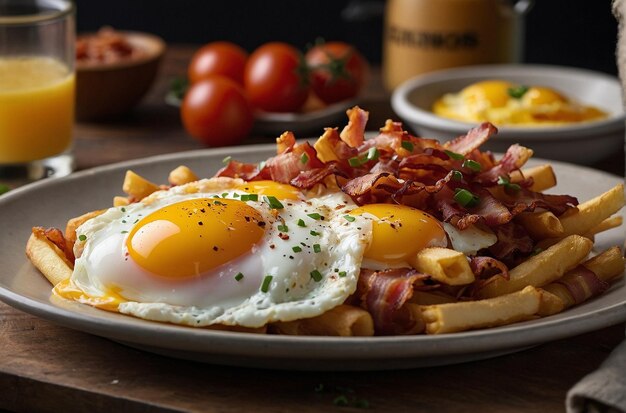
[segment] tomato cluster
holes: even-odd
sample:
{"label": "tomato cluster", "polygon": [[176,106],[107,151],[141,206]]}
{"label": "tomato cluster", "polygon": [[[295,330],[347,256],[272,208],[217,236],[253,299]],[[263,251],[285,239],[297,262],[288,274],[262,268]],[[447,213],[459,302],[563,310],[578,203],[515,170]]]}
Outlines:
{"label": "tomato cluster", "polygon": [[210,146],[224,146],[238,143],[251,131],[255,110],[270,112],[299,112],[309,97],[313,94],[325,105],[356,97],[365,84],[369,68],[367,61],[353,46],[343,42],[318,43],[303,54],[296,48],[283,42],[271,42],[262,45],[249,55],[244,49],[230,42],[220,41],[207,44],[195,53],[188,67],[188,77],[191,85],[183,100],[181,108],[181,118],[186,129],[193,137]]}

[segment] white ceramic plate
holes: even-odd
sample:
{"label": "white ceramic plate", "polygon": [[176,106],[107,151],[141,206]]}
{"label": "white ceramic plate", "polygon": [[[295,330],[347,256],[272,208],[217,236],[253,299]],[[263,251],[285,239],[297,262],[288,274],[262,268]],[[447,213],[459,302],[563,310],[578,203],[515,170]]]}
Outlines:
{"label": "white ceramic plate", "polygon": [[[125,171],[130,168],[156,182],[165,182],[169,171],[181,164],[187,165],[197,172],[211,174],[219,168],[224,157],[230,155],[241,161],[260,161],[275,152],[274,144],[191,152],[155,157],[93,169],[62,178],[42,181],[10,192],[0,198],[0,299],[21,310],[65,326],[104,337],[149,351],[181,358],[221,364],[282,369],[317,370],[363,370],[408,368],[449,364],[492,357],[549,341],[572,336],[626,321],[626,286],[623,280],[614,285],[607,293],[582,305],[554,316],[498,328],[438,336],[383,337],[363,338],[298,337],[222,332],[156,323],[104,311],[72,302],[51,301],[50,285],[25,257],[24,248],[32,226],[38,225],[64,227],[68,218],[111,204],[112,196],[120,194]],[[559,192],[577,195],[583,200],[599,194],[623,179],[588,168],[553,162],[559,181]],[[597,238],[597,246],[623,245],[623,230],[617,229],[603,234]]]}
{"label": "white ceramic plate", "polygon": [[455,93],[475,82],[492,79],[502,79],[524,85],[548,86],[579,102],[599,107],[609,113],[608,118],[599,121],[548,127],[499,126],[499,133],[487,142],[484,148],[502,152],[515,142],[534,149],[536,156],[581,164],[591,164],[621,150],[623,146],[625,114],[622,105],[622,88],[617,78],[606,74],[578,68],[541,65],[485,65],[462,67],[438,71],[415,77],[402,84],[393,92],[391,103],[394,110],[419,136],[450,140],[464,133],[475,124],[448,119],[435,115],[431,109],[433,103],[445,93]]}

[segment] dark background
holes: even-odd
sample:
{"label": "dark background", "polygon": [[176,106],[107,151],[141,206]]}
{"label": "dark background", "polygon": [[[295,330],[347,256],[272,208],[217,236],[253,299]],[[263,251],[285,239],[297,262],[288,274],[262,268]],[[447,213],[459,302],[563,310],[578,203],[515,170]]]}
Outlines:
{"label": "dark background", "polygon": [[[239,44],[250,51],[264,42],[276,40],[286,41],[302,49],[320,36],[328,40],[344,40],[354,44],[374,63],[380,62],[381,50],[383,0],[371,0],[372,7],[368,16],[356,20],[349,17],[349,11],[356,5],[362,4],[365,0],[326,0],[308,1],[286,0],[150,0],[111,0],[105,1],[77,0],[77,19],[79,32],[92,31],[104,25],[110,25],[118,29],[149,31],[159,35],[169,42],[200,44],[215,40],[229,40]],[[614,54],[618,24],[612,14],[611,0],[535,0],[535,5],[526,18],[526,47],[523,62],[565,65],[587,68],[613,74],[617,73]]]}

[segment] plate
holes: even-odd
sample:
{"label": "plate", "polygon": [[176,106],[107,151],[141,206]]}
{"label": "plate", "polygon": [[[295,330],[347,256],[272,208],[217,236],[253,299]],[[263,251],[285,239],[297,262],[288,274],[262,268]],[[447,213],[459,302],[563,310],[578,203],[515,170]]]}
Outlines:
{"label": "plate", "polygon": [[[151,322],[101,310],[73,302],[51,301],[51,286],[24,256],[24,248],[32,226],[40,225],[64,227],[68,218],[111,204],[113,196],[120,194],[125,171],[129,168],[156,182],[166,182],[169,171],[184,163],[196,171],[216,171],[221,165],[222,159],[228,155],[245,162],[255,162],[275,153],[275,145],[255,145],[233,148],[213,149],[160,156],[101,167],[60,178],[41,181],[12,191],[0,197],[0,226],[4,229],[0,238],[0,299],[21,310],[64,326],[111,339],[118,342],[152,352],[180,358],[218,364],[279,369],[318,370],[355,370],[400,369],[449,364],[482,359],[516,351],[542,343],[576,335],[626,321],[626,286],[623,279],[615,284],[604,295],[554,316],[497,328],[435,336],[372,337],[362,338],[302,337],[262,335],[214,331]],[[558,192],[576,195],[583,200],[592,197],[621,182],[622,178],[591,169],[558,162],[552,162],[559,181]],[[597,237],[598,248],[624,243],[623,230],[615,228]],[[532,164],[548,162],[533,159]]]}
{"label": "plate", "polygon": [[[273,135],[279,136],[286,131],[290,131],[298,135],[304,135],[319,136],[328,125],[340,124],[346,117],[346,110],[356,105],[359,99],[350,99],[344,101],[335,103],[322,107],[303,112],[293,112],[283,113],[256,111],[254,114],[255,120],[251,134]],[[165,98],[165,102],[170,105],[176,107],[180,107],[182,100],[170,91]]]}

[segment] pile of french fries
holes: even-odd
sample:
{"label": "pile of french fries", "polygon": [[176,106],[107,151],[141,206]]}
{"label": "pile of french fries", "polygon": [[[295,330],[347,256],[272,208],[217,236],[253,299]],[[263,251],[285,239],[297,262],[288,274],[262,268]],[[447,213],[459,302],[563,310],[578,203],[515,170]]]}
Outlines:
{"label": "pile of french fries", "polygon": [[[402,308],[415,322],[411,333],[442,334],[498,326],[555,314],[581,302],[581,297],[574,297],[567,283],[581,289],[585,301],[597,294],[575,270],[579,265],[591,271],[603,282],[612,282],[623,276],[625,261],[619,246],[615,246],[592,254],[593,240],[597,233],[622,225],[622,217],[615,214],[624,206],[624,185],[620,184],[600,195],[583,203],[559,217],[549,212],[527,212],[516,217],[517,222],[523,225],[540,246],[540,251],[509,271],[510,278],[497,277],[477,290],[472,299],[459,299],[458,291],[477,282],[464,253],[445,248],[430,248],[420,251],[410,264],[418,271],[445,285],[446,289],[429,291],[415,291]],[[374,324],[371,315],[361,306],[343,304],[315,318],[275,323],[259,331],[286,334],[311,335],[360,336],[374,335]],[[40,230],[34,230],[27,248],[27,253],[33,262],[54,286],[71,276],[72,265],[58,248]],[[122,206],[145,198],[162,187],[128,170],[123,185],[126,196],[113,198],[113,206]],[[550,165],[541,165],[512,175],[511,182],[518,182],[524,178],[533,178],[533,191],[542,191],[556,185],[556,178]],[[168,180],[170,185],[188,184],[198,180],[197,175],[186,166],[181,166],[170,172]],[[76,238],[76,227],[101,212],[94,211],[68,221],[64,236],[72,245]]]}

